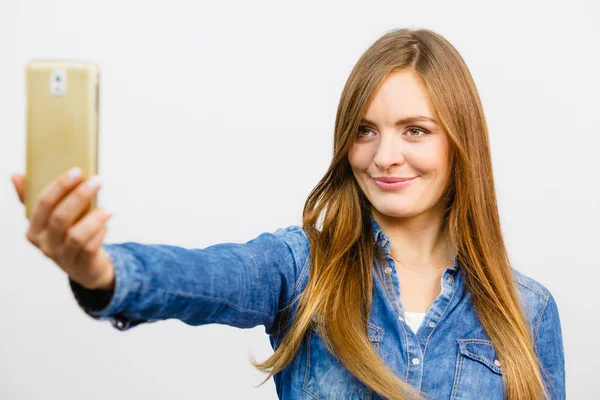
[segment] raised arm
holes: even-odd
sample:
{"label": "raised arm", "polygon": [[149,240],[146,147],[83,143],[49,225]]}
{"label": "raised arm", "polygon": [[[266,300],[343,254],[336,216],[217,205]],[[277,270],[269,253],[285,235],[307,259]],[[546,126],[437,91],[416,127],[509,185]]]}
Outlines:
{"label": "raised arm", "polygon": [[248,328],[263,324],[267,333],[271,334],[280,321],[281,310],[289,304],[296,293],[302,272],[306,273],[309,245],[304,231],[298,226],[289,226],[272,232],[266,232],[245,243],[220,243],[201,249],[188,249],[171,245],[157,244],[142,244],[134,242],[103,244],[103,248],[108,252],[115,269],[115,286],[113,292],[86,289],[70,279],[70,284],[78,303],[87,314],[96,319],[109,321],[117,329],[126,330],[141,323],[176,318],[190,325],[201,325],[211,323],[225,324],[241,328]]}

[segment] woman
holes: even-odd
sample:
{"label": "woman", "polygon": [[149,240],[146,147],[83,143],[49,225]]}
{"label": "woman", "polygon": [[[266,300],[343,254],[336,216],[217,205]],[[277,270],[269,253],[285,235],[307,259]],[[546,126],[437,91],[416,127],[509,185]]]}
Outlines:
{"label": "woman", "polygon": [[[82,177],[60,176],[45,192],[31,218],[27,238],[68,273],[73,292],[84,311],[94,318],[111,321],[121,331],[145,322],[177,318],[191,325],[218,323],[244,328],[264,325],[275,353],[265,361],[252,364],[273,376],[281,399],[406,399],[410,398],[453,399],[565,399],[565,380],[562,336],[557,305],[548,289],[510,266],[499,222],[486,123],[476,86],[461,56],[447,40],[430,30],[396,29],[385,34],[364,53],[352,71],[341,96],[335,124],[333,159],[328,171],[309,196],[304,209],[302,225],[266,232],[243,244],[221,243],[202,249],[134,243],[102,244],[109,215],[96,209],[77,222],[77,216],[99,189],[80,184]],[[15,185],[21,199],[24,176],[15,176]]]}

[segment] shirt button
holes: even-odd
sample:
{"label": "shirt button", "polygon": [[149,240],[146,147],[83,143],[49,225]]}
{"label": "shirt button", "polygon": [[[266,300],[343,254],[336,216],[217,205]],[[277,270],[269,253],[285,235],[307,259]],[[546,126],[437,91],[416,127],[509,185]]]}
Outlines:
{"label": "shirt button", "polygon": [[452,283],[453,283],[453,278],[452,277],[448,277],[447,279],[446,277],[447,282]]}
{"label": "shirt button", "polygon": [[421,364],[420,363],[420,360],[417,358],[413,358],[412,360],[412,364],[417,365]]}
{"label": "shirt button", "polygon": [[117,320],[116,323],[118,328],[121,329],[124,327],[124,322],[121,320]]}
{"label": "shirt button", "polygon": [[500,367],[500,363],[499,360],[495,359],[494,362],[495,365],[499,367]]}
{"label": "shirt button", "polygon": [[428,326],[433,328],[434,326],[435,328],[436,324],[435,322],[430,322],[429,321]]}
{"label": "shirt button", "polygon": [[384,274],[390,275],[392,271],[392,268],[388,266],[389,267],[386,267],[384,271],[386,273]]}
{"label": "shirt button", "polygon": [[398,315],[398,319],[401,321],[404,321],[404,319],[401,315],[399,317]]}

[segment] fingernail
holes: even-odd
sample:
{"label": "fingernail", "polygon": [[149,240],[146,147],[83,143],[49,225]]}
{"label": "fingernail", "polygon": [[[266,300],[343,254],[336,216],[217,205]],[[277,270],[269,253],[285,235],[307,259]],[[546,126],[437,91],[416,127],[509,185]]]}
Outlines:
{"label": "fingernail", "polygon": [[91,177],[86,183],[89,188],[96,188],[100,186],[102,182],[101,181],[101,177],[98,175],[94,175],[96,176]]}
{"label": "fingernail", "polygon": [[79,167],[72,167],[68,172],[68,174],[69,178],[74,179],[80,176],[81,175],[81,171]]}

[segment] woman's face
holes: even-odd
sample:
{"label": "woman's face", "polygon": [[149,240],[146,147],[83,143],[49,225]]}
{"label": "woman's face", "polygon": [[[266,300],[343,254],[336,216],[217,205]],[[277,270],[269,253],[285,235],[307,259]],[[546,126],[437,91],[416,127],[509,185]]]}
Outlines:
{"label": "woman's face", "polygon": [[[377,212],[389,217],[411,217],[428,212],[438,205],[443,208],[444,204],[438,203],[447,185],[451,166],[450,141],[442,126],[437,123],[438,118],[422,78],[411,69],[403,69],[388,75],[375,95],[358,130],[356,140],[348,155],[349,161],[355,177],[360,187]],[[377,185],[376,178],[415,178],[398,188],[387,188]],[[426,117],[435,120],[419,119],[415,118]]]}

